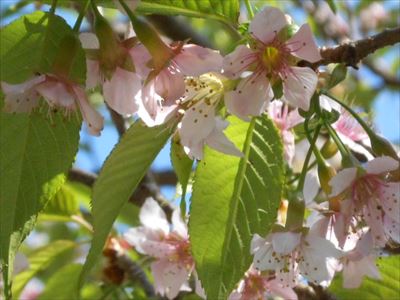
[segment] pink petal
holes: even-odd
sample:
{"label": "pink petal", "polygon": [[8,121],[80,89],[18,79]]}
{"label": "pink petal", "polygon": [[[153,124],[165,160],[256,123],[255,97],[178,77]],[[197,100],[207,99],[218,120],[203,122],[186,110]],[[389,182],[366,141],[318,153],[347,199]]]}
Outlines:
{"label": "pink petal", "polygon": [[307,172],[305,179],[304,187],[303,192],[304,199],[306,203],[307,206],[313,203],[315,198],[319,192],[320,186],[318,175],[316,169],[312,169],[311,171]]}
{"label": "pink petal", "polygon": [[371,199],[368,203],[363,212],[365,221],[370,228],[374,242],[374,244],[378,247],[384,247],[387,241],[383,224],[383,215],[382,210],[377,208],[375,201]]}
{"label": "pink petal", "polygon": [[376,279],[380,279],[381,277],[375,263],[373,256],[369,256],[362,259],[358,261],[349,261],[343,269],[343,288],[358,288],[362,282],[363,276],[367,276]]}
{"label": "pink petal", "polygon": [[243,153],[227,138],[223,132],[223,130],[227,127],[228,123],[228,122],[224,121],[218,117],[216,119],[215,117],[216,123],[216,125],[213,130],[210,134],[206,139],[206,144],[212,148],[220,152],[230,155],[241,157],[243,156]]}
{"label": "pink petal", "polygon": [[268,241],[257,234],[254,234],[251,242],[250,249],[250,253],[253,254]]}
{"label": "pink petal", "polygon": [[253,249],[254,256],[253,260],[253,264],[254,268],[261,271],[266,270],[274,270],[284,264],[284,262],[282,259],[279,263],[272,254],[274,250],[271,243],[267,242]]}
{"label": "pink petal", "polygon": [[165,214],[159,205],[155,200],[151,198],[147,198],[141,208],[139,216],[141,222],[145,227],[156,230],[160,230],[165,233],[169,233],[169,227],[170,227]]}
{"label": "pink petal", "polygon": [[99,62],[94,60],[88,59],[86,61],[87,70],[86,83],[86,89],[92,89],[96,87],[100,82],[101,84],[101,78]]}
{"label": "pink petal", "polygon": [[293,300],[297,300],[298,298],[297,294],[296,294],[292,288],[287,287],[283,287],[281,283],[278,280],[274,279],[269,281],[267,286],[272,295],[275,295],[284,299]]}
{"label": "pink petal", "polygon": [[185,75],[190,76],[199,76],[205,73],[210,72],[220,72],[222,67],[222,62],[223,58],[218,51],[192,44],[187,44],[189,45],[184,45],[180,53],[174,57],[174,61],[178,66],[179,70]]}
{"label": "pink petal", "polygon": [[385,215],[384,218],[384,226],[386,234],[394,241],[397,243],[400,243],[400,223],[392,219],[387,215]]}
{"label": "pink petal", "polygon": [[304,118],[299,114],[298,109],[293,109],[295,110],[290,111],[287,117],[287,129],[289,129],[293,128],[297,125],[303,122],[304,120]]}
{"label": "pink petal", "polygon": [[110,107],[117,112],[123,115],[127,115],[134,114],[138,109],[138,105],[136,101],[135,97],[141,89],[141,80],[136,74],[117,67],[115,71],[110,80],[106,80],[103,85],[103,93],[105,100]]}
{"label": "pink petal", "polygon": [[82,116],[84,120],[87,124],[89,129],[90,134],[95,136],[99,136],[104,126],[104,119],[89,103],[86,95],[84,91],[78,86],[73,86],[73,89],[77,97],[77,102],[79,106]]}
{"label": "pink petal", "polygon": [[188,238],[188,231],[186,223],[182,220],[181,212],[179,208],[178,208],[174,210],[172,214],[172,218],[173,231],[183,238]]}
{"label": "pink petal", "polygon": [[400,222],[400,183],[398,182],[392,182],[387,184],[381,188],[381,193],[380,198],[381,202],[384,212],[397,222]]}
{"label": "pink petal", "polygon": [[151,263],[151,267],[152,273],[154,277],[154,283],[156,291],[160,294],[167,296],[168,299],[172,299],[177,296],[183,284],[187,281],[191,271],[185,267],[177,263],[169,262],[166,260],[162,260]]}
{"label": "pink petal", "polygon": [[257,59],[257,54],[251,49],[244,45],[238,45],[234,51],[224,57],[223,62],[223,74],[229,78],[234,79],[239,78],[242,73],[248,69],[250,65],[254,63]]}
{"label": "pink petal", "polygon": [[288,40],[285,45],[291,50],[291,54],[312,63],[316,62],[322,59],[318,48],[313,37],[310,26],[307,24],[303,24],[293,37]]}
{"label": "pink petal", "polygon": [[285,16],[280,9],[271,7],[265,7],[262,11],[258,12],[250,24],[249,28],[249,32],[259,40],[264,43],[267,43],[274,39],[281,29],[287,25],[287,21]]}
{"label": "pink petal", "polygon": [[311,98],[315,91],[318,81],[318,77],[315,72],[311,69],[306,67],[291,67],[289,72],[285,78],[283,78],[283,83],[284,99],[289,102],[292,106],[301,108],[307,111],[309,108]]}
{"label": "pink petal", "polygon": [[167,101],[171,101],[179,99],[183,95],[185,91],[185,84],[183,75],[175,70],[169,68],[165,68],[158,74],[154,80],[155,92]]}
{"label": "pink petal", "polygon": [[55,80],[47,80],[37,85],[36,89],[46,100],[50,106],[57,106],[62,107],[68,109],[75,109],[75,95],[69,90],[65,84],[59,81]]}
{"label": "pink petal", "polygon": [[145,79],[149,74],[151,70],[148,66],[149,62],[152,58],[146,47],[145,48],[143,44],[139,44],[132,47],[129,51],[129,53],[131,57],[135,67],[136,72],[141,78]]}
{"label": "pink petal", "polygon": [[136,100],[139,105],[138,115],[144,122],[147,126],[151,127],[159,125],[164,123],[168,121],[174,115],[177,108],[177,104],[174,100],[170,101],[164,101],[162,97],[155,92],[155,88],[154,81],[151,81],[142,88],[140,92],[136,96]]}
{"label": "pink petal", "polygon": [[366,165],[365,170],[366,168],[367,173],[374,174],[379,174],[396,170],[399,168],[399,162],[396,160],[390,157],[386,156],[381,156],[383,157],[378,157],[373,160],[368,162]]}
{"label": "pink petal", "polygon": [[357,172],[357,168],[347,168],[340,171],[332,178],[330,182],[330,186],[332,187],[332,191],[330,196],[336,196],[341,193],[352,185],[353,182],[356,178]]}
{"label": "pink petal", "polygon": [[248,120],[248,116],[258,116],[262,114],[265,110],[268,104],[270,91],[270,87],[269,83],[265,77],[261,75],[252,75],[252,76],[242,79],[235,90],[230,91],[224,94],[225,104],[229,112],[245,120]]}
{"label": "pink petal", "polygon": [[272,236],[272,241],[273,249],[277,252],[285,255],[290,253],[299,245],[301,237],[301,233],[285,232],[281,232],[277,233],[273,233]]}
{"label": "pink petal", "polygon": [[283,143],[284,147],[284,157],[289,166],[293,165],[292,164],[295,153],[295,137],[293,133],[291,131],[287,130],[282,130],[281,133]]}
{"label": "pink petal", "polygon": [[336,102],[328,97],[324,95],[320,95],[319,99],[320,105],[320,107],[324,109],[329,112],[333,111],[331,110],[337,110],[335,111],[339,112],[341,111],[341,107],[339,103]]}

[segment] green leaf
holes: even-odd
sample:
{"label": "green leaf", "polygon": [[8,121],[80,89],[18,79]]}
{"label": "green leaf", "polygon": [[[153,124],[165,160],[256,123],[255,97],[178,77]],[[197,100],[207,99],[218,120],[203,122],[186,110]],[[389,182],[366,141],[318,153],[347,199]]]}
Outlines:
{"label": "green leaf", "polygon": [[210,149],[206,149],[204,160],[200,162],[196,172],[191,203],[191,213],[189,223],[189,230],[197,272],[209,299],[226,299],[229,293],[247,270],[251,263],[250,244],[253,234],[266,235],[276,219],[277,210],[280,204],[282,187],[284,182],[283,153],[280,136],[270,119],[264,116],[256,119],[250,124],[234,118],[228,118],[231,124],[225,132],[230,140],[234,142],[237,147],[242,148],[246,156],[242,159],[232,156],[228,156]]}
{"label": "green leaf", "polygon": [[337,9],[336,4],[334,0],[328,0],[326,1],[329,6],[334,13],[336,14],[337,13]]}
{"label": "green leaf", "polygon": [[[0,256],[5,282],[9,282],[12,272],[13,258],[20,244],[33,227],[35,223],[37,215],[55,194],[63,183],[65,179],[64,173],[71,167],[76,152],[78,148],[80,124],[74,117],[67,121],[60,113],[53,114],[52,121],[38,112],[34,112],[30,115],[0,113],[0,143],[1,147],[0,168]],[[5,289],[7,293],[8,287],[7,283]]]}
{"label": "green leaf", "polygon": [[343,64],[338,64],[334,69],[332,72],[332,73],[329,78],[326,89],[328,90],[332,88],[344,80],[346,80],[345,79],[347,75],[347,67]]}
{"label": "green leaf", "polygon": [[[58,16],[38,11],[24,16],[23,16],[1,29],[0,58],[0,72],[1,80],[10,83],[21,83],[31,78],[36,73],[53,73],[52,67],[57,55],[62,49],[60,49],[60,44],[64,37],[75,34],[65,21],[65,20]],[[70,78],[76,82],[85,84],[86,72],[85,54],[79,42],[79,46],[72,61],[72,66],[70,74]]]}
{"label": "green leaf", "polygon": [[139,13],[150,14],[182,15],[184,16],[219,20],[224,23],[236,25],[238,21],[240,5],[238,0],[142,0],[139,5],[136,11]]}
{"label": "green leaf", "polygon": [[69,264],[64,267],[57,272],[49,279],[43,292],[38,298],[38,300],[67,300],[76,299],[76,295],[78,288],[78,281],[82,266],[81,264]]}
{"label": "green leaf", "polygon": [[[13,291],[13,298],[18,300],[18,297],[27,283],[40,272],[44,270],[57,260],[57,258],[70,251],[76,247],[76,243],[72,241],[64,240],[59,240],[37,250],[28,256],[29,264],[29,269],[20,273],[14,278]],[[66,281],[64,277],[64,284],[68,281],[72,281],[70,277]]]}
{"label": "green leaf", "polygon": [[155,158],[167,141],[170,136],[173,129],[170,123],[160,126],[147,128],[141,121],[137,121],[124,135],[114,149],[106,161],[93,188],[93,195],[92,210],[94,234],[91,247],[81,275],[81,281],[87,273],[93,266],[101,252],[114,222],[122,208],[127,202]]}
{"label": "green leaf", "polygon": [[342,287],[342,276],[337,276],[333,281],[329,288],[329,289],[335,296],[338,300],[357,299],[379,300],[382,299],[398,299],[400,292],[400,255],[393,255],[393,256],[382,258],[377,260],[382,280],[375,280],[364,276],[364,278],[361,286],[355,289],[346,289]]}
{"label": "green leaf", "polygon": [[182,201],[184,201],[187,187],[190,177],[192,169],[193,164],[193,160],[189,158],[185,152],[181,143],[180,144],[179,136],[175,135],[171,142],[171,150],[170,154],[172,165],[174,169],[177,176],[178,180],[182,187]]}
{"label": "green leaf", "polygon": [[70,221],[70,216],[80,214],[79,203],[75,195],[73,190],[65,183],[58,191],[55,196],[49,201],[44,210],[40,215],[40,218],[44,218],[47,220],[53,220],[51,219]]}

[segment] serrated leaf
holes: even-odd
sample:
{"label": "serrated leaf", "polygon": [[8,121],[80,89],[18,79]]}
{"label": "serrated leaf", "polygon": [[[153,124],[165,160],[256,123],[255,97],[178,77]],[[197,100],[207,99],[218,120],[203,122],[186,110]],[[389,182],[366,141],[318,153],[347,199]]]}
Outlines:
{"label": "serrated leaf", "polygon": [[72,189],[65,183],[58,191],[54,197],[49,201],[44,210],[40,215],[41,218],[50,219],[56,218],[54,219],[60,218],[60,220],[70,221],[70,217],[80,213],[79,207],[79,203]]}
{"label": "serrated leaf", "polygon": [[341,82],[346,78],[347,74],[347,67],[343,64],[338,64],[334,69],[332,72],[332,73],[329,78],[326,89],[330,89],[332,88]]}
{"label": "serrated leaf", "polygon": [[342,287],[342,276],[337,276],[332,282],[329,289],[335,296],[338,300],[357,299],[379,300],[384,299],[399,299],[400,291],[400,255],[393,255],[393,256],[382,258],[377,260],[382,280],[375,280],[364,276],[364,278],[361,286],[355,289],[346,289]]}
{"label": "serrated leaf", "polygon": [[197,272],[209,299],[226,299],[231,291],[250,266],[252,258],[250,254],[250,242],[254,232],[264,236],[275,221],[278,207],[281,199],[281,192],[284,179],[283,154],[281,139],[271,120],[266,117],[256,119],[254,124],[249,127],[249,123],[241,121],[236,118],[229,118],[230,125],[225,132],[230,140],[234,142],[237,147],[244,148],[245,157],[241,160],[236,157],[228,156],[207,148],[204,160],[200,162],[195,176],[189,224],[189,230],[194,258]]}
{"label": "serrated leaf", "polygon": [[48,281],[44,290],[41,295],[36,299],[40,300],[67,300],[76,299],[76,296],[78,288],[78,281],[82,266],[81,264],[69,264],[62,268],[51,277]]}
{"label": "serrated leaf", "polygon": [[238,20],[240,6],[238,0],[142,0],[136,10],[138,13],[151,14],[181,15],[191,17],[213,19],[226,23],[233,24],[233,25],[237,24]]}
{"label": "serrated leaf", "polygon": [[155,158],[167,141],[173,131],[170,123],[155,127],[147,127],[140,121],[137,122],[131,126],[121,139],[105,162],[93,188],[92,214],[93,218],[92,220],[94,232],[91,248],[82,271],[81,280],[83,280],[85,276],[95,263],[102,250],[108,235],[114,222],[122,208],[127,202]]}
{"label": "serrated leaf", "polygon": [[[52,117],[52,121],[38,112],[34,112],[30,115],[22,114],[12,114],[0,113],[0,142],[1,148],[0,165],[0,257],[3,269],[3,273],[6,283],[10,280],[12,272],[12,262],[15,254],[20,244],[33,227],[35,223],[37,215],[54,195],[63,183],[65,179],[64,173],[71,167],[76,152],[78,148],[80,124],[74,117],[67,121],[59,112]],[[8,290],[8,284],[4,290]]]}
{"label": "serrated leaf", "polygon": [[193,164],[193,160],[189,158],[185,152],[181,143],[180,144],[179,136],[175,135],[171,142],[171,150],[170,154],[172,165],[177,176],[179,182],[182,188],[182,201],[184,201],[187,187],[190,177],[192,169]]}
{"label": "serrated leaf", "polygon": [[[20,83],[29,79],[37,73],[53,73],[52,66],[59,50],[62,39],[68,35],[75,34],[62,17],[39,11],[23,16],[1,29],[0,58],[1,81],[12,83]],[[78,83],[85,84],[86,72],[85,54],[81,46],[79,46],[72,63],[70,78]]]}
{"label": "serrated leaf", "polygon": [[20,273],[14,278],[13,291],[13,298],[18,300],[18,297],[27,283],[40,272],[44,270],[60,257],[62,255],[70,251],[76,247],[76,243],[72,241],[64,240],[59,240],[52,243],[37,250],[28,256],[29,266],[27,270]]}

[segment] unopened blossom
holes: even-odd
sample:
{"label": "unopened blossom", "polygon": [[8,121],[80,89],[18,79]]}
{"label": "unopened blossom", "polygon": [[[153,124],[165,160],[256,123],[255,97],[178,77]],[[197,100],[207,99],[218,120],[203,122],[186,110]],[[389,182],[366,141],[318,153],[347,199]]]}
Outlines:
{"label": "unopened blossom", "polygon": [[228,122],[216,115],[216,108],[223,96],[223,87],[220,76],[211,73],[207,73],[197,78],[188,78],[186,81],[186,92],[180,100],[180,106],[185,108],[181,122],[178,127],[179,134],[186,153],[192,158],[203,159],[203,149],[206,144],[216,150],[231,155],[242,156],[242,154],[230,140],[224,135],[223,130],[228,126]]}
{"label": "unopened blossom", "polygon": [[372,30],[376,29],[379,25],[390,19],[390,14],[387,12],[382,4],[374,1],[370,5],[365,8],[361,10],[360,14],[361,28],[365,31]]}
{"label": "unopened blossom", "polygon": [[268,109],[268,113],[280,131],[284,147],[284,155],[285,159],[289,166],[291,166],[294,157],[295,151],[295,137],[292,131],[293,128],[304,120],[299,114],[297,109],[289,111],[289,107],[280,100],[275,100],[269,104]]}
{"label": "unopened blossom", "polygon": [[222,67],[222,56],[217,51],[192,44],[183,45],[179,44],[171,48],[172,54],[170,59],[166,62],[162,69],[152,71],[149,76],[145,85],[140,94],[137,95],[138,102],[142,104],[142,108],[139,112],[139,115],[148,126],[155,126],[165,122],[168,118],[166,117],[177,108],[177,102],[184,94],[186,89],[185,80],[186,75],[196,77],[209,72],[219,72]]}
{"label": "unopened blossom", "polygon": [[334,275],[334,270],[332,270],[328,264],[328,258],[338,258],[341,254],[332,243],[325,239],[313,234],[306,234],[299,232],[276,232],[270,234],[266,239],[262,238],[256,234],[253,238],[251,245],[251,253],[254,254],[253,264],[256,269],[261,271],[266,270],[271,270],[275,271],[277,280],[284,286],[289,287],[297,286],[299,275],[301,275],[311,282],[318,284],[332,279]]}
{"label": "unopened blossom", "polygon": [[268,299],[275,296],[281,297],[288,300],[298,300],[297,294],[289,287],[284,287],[279,281],[272,276],[268,276],[250,266],[250,269],[246,272],[244,277],[239,283],[237,288],[229,296],[228,300],[259,300]]}
{"label": "unopened blossom", "polygon": [[[387,181],[387,176],[389,172],[399,169],[399,162],[391,157],[382,156],[374,159],[366,164],[365,168],[359,167],[346,168],[337,173],[331,180],[332,192],[331,196],[336,196],[340,195],[345,200],[341,202],[341,211],[349,220],[354,216],[361,218],[370,227],[375,246],[383,247],[394,232],[398,232],[400,220],[400,182],[391,182]],[[398,240],[400,238],[394,237]]]}
{"label": "unopened blossom", "polygon": [[169,223],[164,212],[155,200],[148,198],[143,205],[139,215],[142,226],[135,228],[131,228],[124,236],[127,241],[139,252],[146,255],[152,256],[155,260],[151,265],[151,269],[155,283],[154,283],[157,293],[170,299],[174,299],[182,288],[187,288],[187,281],[194,268],[194,262],[190,250],[190,243],[186,223],[182,220],[179,209],[174,210],[172,217],[172,224]]}
{"label": "unopened blossom", "polygon": [[[305,67],[297,67],[296,62],[301,59],[311,62],[316,62],[321,59],[318,48],[314,41],[309,25],[305,24],[290,38],[286,40],[281,33],[289,24],[284,14],[278,8],[267,7],[258,13],[250,24],[249,31],[253,39],[251,47],[240,45],[230,54],[225,57],[223,67],[225,75],[233,79],[241,78],[239,83],[235,89],[226,93],[225,102],[229,111],[238,116],[245,119],[249,116],[259,115],[265,111],[269,100],[273,98],[272,86],[282,80],[283,92],[283,99],[293,106],[308,110],[311,97],[316,89],[318,79],[317,75],[312,69]],[[242,78],[248,70],[252,73],[246,77]]]}
{"label": "unopened blossom", "polygon": [[[128,115],[136,113],[138,109],[138,105],[135,97],[142,87],[142,78],[148,74],[149,70],[143,67],[144,62],[150,59],[150,56],[146,49],[143,45],[139,44],[132,46],[128,40],[123,42],[117,41],[117,51],[110,56],[93,55],[88,57],[86,61],[87,65],[87,73],[86,88],[91,89],[99,85],[102,85],[103,95],[105,100],[110,107],[117,112],[123,115]],[[80,37],[83,47],[87,50],[98,53],[100,46],[99,41],[95,35],[91,33],[82,33]]]}
{"label": "unopened blossom", "polygon": [[5,82],[1,82],[1,86],[5,96],[5,102],[4,111],[9,112],[29,112],[40,104],[39,103],[42,96],[52,109],[63,109],[67,115],[78,108],[80,109],[83,119],[88,124],[89,132],[93,135],[99,135],[103,127],[103,118],[89,103],[84,90],[79,85],[51,74],[36,76],[20,84],[9,84]]}

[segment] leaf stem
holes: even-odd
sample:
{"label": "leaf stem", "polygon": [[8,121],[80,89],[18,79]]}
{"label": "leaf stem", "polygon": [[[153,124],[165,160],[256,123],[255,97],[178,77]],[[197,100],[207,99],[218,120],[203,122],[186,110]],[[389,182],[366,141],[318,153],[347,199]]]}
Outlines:
{"label": "leaf stem", "polygon": [[74,25],[73,30],[75,32],[79,32],[79,30],[81,26],[83,20],[85,16],[91,0],[87,0],[79,14],[77,19]]}
{"label": "leaf stem", "polygon": [[251,5],[250,0],[244,0],[248,14],[250,20],[254,18],[254,13]]}
{"label": "leaf stem", "polygon": [[52,3],[51,7],[49,11],[50,14],[54,15],[55,13],[55,12],[57,5],[58,0],[53,0]]}

